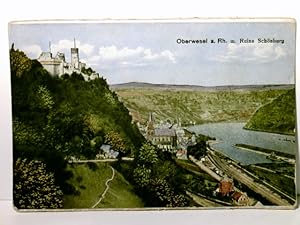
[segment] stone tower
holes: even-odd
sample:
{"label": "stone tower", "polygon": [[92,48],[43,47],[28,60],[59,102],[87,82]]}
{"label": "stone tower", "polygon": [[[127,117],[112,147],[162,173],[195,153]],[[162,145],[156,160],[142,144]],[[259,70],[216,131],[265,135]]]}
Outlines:
{"label": "stone tower", "polygon": [[71,48],[71,66],[75,69],[79,69],[79,51],[77,47],[76,49],[76,41],[74,37],[74,46],[75,47]]}

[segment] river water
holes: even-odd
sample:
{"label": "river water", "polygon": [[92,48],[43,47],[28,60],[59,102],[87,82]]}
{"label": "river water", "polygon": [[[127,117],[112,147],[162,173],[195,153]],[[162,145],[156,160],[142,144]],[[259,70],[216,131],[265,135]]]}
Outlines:
{"label": "river water", "polygon": [[271,163],[272,161],[268,159],[264,155],[253,152],[242,150],[233,146],[236,144],[241,143],[260,147],[273,150],[292,154],[296,154],[296,149],[295,136],[292,136],[265,132],[253,131],[243,129],[246,123],[213,123],[209,124],[196,125],[188,128],[188,130],[196,133],[197,134],[201,134],[208,135],[217,139],[218,143],[213,145],[214,149],[216,149],[221,152],[224,153],[231,158],[245,165],[261,163]]}

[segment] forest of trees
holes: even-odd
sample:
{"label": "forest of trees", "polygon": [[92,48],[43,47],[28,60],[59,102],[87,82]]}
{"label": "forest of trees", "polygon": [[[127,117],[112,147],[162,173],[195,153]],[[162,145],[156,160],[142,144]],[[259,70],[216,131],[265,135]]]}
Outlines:
{"label": "forest of trees", "polygon": [[[144,139],[132,119],[126,107],[118,99],[117,95],[111,91],[105,79],[101,78],[85,82],[81,74],[64,75],[60,78],[50,76],[38,61],[29,59],[22,51],[16,50],[12,47],[10,51],[12,91],[13,125],[14,183],[14,203],[17,208],[62,208],[62,193],[72,193],[73,187],[66,182],[73,174],[66,170],[67,160],[71,158],[82,159],[93,159],[99,151],[99,147],[104,143],[110,144],[123,155],[131,155],[142,146]],[[26,187],[26,179],[37,187],[31,189],[32,195]],[[30,170],[34,166],[39,169],[39,173],[35,173]],[[54,204],[41,204],[46,199]],[[56,188],[38,188],[43,185],[43,181],[46,186]],[[33,179],[40,182],[32,183]],[[22,199],[26,196],[32,199]]]}

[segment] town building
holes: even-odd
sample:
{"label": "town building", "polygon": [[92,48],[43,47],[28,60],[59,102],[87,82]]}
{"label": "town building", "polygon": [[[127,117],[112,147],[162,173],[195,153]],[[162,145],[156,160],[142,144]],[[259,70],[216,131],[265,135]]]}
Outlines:
{"label": "town building", "polygon": [[119,153],[120,152],[113,150],[115,149],[112,149],[110,145],[104,144],[100,147],[100,151],[99,154],[96,155],[96,159],[116,159],[118,157]]}
{"label": "town building", "polygon": [[188,160],[187,154],[187,150],[183,148],[179,148],[181,149],[177,150],[176,155],[177,158],[183,160]]}
{"label": "town building", "polygon": [[156,128],[155,127],[153,137],[152,135],[151,140],[153,144],[158,146],[160,149],[168,151],[173,151],[176,146],[176,133],[174,129],[170,128]]}
{"label": "town building", "polygon": [[227,178],[229,177],[225,177],[220,181],[219,186],[217,190],[217,194],[218,193],[223,197],[227,196],[226,197],[230,196],[230,195],[234,190],[234,186],[233,179]]}
{"label": "town building", "polygon": [[231,196],[232,198],[232,202],[233,200],[234,205],[241,206],[249,206],[250,204],[250,200],[246,193],[235,191]]}
{"label": "town building", "polygon": [[153,145],[157,145],[158,148],[167,151],[173,152],[175,148],[177,145],[177,138],[175,129],[170,126],[160,125],[155,127],[155,121],[153,113],[150,113],[148,123],[147,121],[146,136],[147,140],[151,141]]}
{"label": "town building", "polygon": [[164,151],[168,151],[176,154],[178,158],[187,160],[187,146],[191,146],[196,144],[196,138],[194,133],[190,132],[182,127],[180,118],[173,122],[169,119],[165,121],[156,122],[155,119],[154,113],[150,112],[149,115],[146,126],[139,125],[139,129],[146,139],[156,146]]}
{"label": "town building", "polygon": [[39,59],[37,59],[46,70],[53,76],[57,76],[59,77],[65,74],[71,75],[73,73],[81,73],[85,81],[93,80],[100,77],[98,73],[87,74],[83,72],[83,69],[86,68],[86,64],[80,61],[79,56],[79,50],[76,46],[76,41],[74,38],[74,46],[71,50],[71,62],[66,62],[64,53],[58,52],[57,53],[55,57],[53,57],[51,50],[51,45],[49,42],[49,51],[47,52],[42,52],[38,58]]}

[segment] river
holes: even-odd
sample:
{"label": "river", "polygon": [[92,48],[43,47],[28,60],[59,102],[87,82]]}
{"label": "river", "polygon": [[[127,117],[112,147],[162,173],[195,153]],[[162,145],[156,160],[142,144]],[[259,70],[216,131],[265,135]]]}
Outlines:
{"label": "river", "polygon": [[246,130],[244,129],[245,123],[212,123],[206,124],[192,126],[187,129],[197,134],[201,134],[208,135],[217,139],[218,143],[213,145],[214,148],[223,153],[224,153],[231,158],[245,165],[261,163],[271,163],[272,161],[268,159],[264,155],[253,152],[242,150],[233,146],[236,144],[241,143],[260,147],[273,150],[292,154],[296,154],[296,149],[295,136],[284,135],[280,134],[263,132]]}

